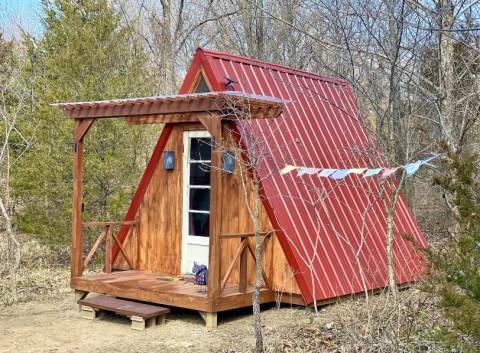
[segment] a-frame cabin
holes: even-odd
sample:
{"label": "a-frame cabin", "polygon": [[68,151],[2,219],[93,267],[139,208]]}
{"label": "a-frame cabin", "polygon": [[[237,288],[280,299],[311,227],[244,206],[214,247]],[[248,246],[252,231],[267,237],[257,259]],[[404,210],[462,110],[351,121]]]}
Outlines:
{"label": "a-frame cabin", "polygon": [[[238,144],[227,132],[235,131],[239,134],[253,134],[268,147],[268,159],[258,171],[262,179],[262,203],[259,217],[263,240],[262,244],[264,285],[261,292],[261,302],[277,301],[305,305],[320,304],[346,295],[385,287],[387,283],[385,248],[386,219],[376,181],[349,176],[342,183],[310,175],[278,174],[286,163],[327,168],[362,167],[369,163],[358,151],[368,151],[372,144],[347,82],[263,62],[198,48],[178,96],[58,104],[75,122],[75,141],[71,286],[80,293],[102,293],[130,299],[191,309],[206,313],[208,326],[216,326],[217,312],[251,305],[255,272],[253,232],[253,224],[248,212],[239,173],[225,172],[225,151],[210,146]],[[124,220],[120,222],[82,222],[81,203],[84,138],[93,122],[112,117],[124,117],[129,124],[165,124]],[[427,245],[404,199],[400,198],[395,215],[394,251],[398,283],[412,282],[422,274],[422,263],[411,240],[418,246]],[[206,287],[174,280],[191,271],[194,260],[208,266],[208,283]],[[84,270],[104,237],[107,245],[104,273],[83,276]],[[84,259],[83,229],[90,226],[104,227],[104,232]],[[244,112],[250,117],[249,126],[240,118]],[[251,180],[246,180],[247,189],[252,187]],[[252,202],[251,191],[246,197]],[[232,168],[240,166],[236,160]]]}

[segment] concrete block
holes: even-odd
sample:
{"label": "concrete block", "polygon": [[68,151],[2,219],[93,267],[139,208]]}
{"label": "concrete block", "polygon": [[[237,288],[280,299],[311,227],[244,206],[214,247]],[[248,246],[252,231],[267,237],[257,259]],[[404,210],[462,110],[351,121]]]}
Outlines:
{"label": "concrete block", "polygon": [[146,323],[144,318],[137,316],[132,316],[130,317],[131,321],[131,329],[138,330],[145,330],[146,326]]}
{"label": "concrete block", "polygon": [[93,308],[86,306],[81,306],[81,310],[82,316],[84,319],[94,320],[97,316],[97,310],[96,312]]}

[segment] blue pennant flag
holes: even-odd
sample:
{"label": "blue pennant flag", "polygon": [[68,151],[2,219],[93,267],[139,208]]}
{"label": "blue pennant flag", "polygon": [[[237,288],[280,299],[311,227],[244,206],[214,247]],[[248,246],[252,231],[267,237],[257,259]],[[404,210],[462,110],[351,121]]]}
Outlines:
{"label": "blue pennant flag", "polygon": [[432,160],[442,155],[443,154],[436,154],[434,155],[433,155],[429,157],[427,157],[421,161],[421,163],[422,165],[427,163]]}
{"label": "blue pennant flag", "polygon": [[336,171],[331,175],[329,176],[333,179],[340,179],[344,178],[349,174],[349,170],[347,169],[340,169]]}
{"label": "blue pennant flag", "polygon": [[374,169],[368,169],[364,175],[364,178],[379,174],[382,170],[382,168],[376,168]]}
{"label": "blue pennant flag", "polygon": [[417,161],[417,162],[406,164],[408,165],[403,166],[403,168],[408,176],[412,176],[415,172],[417,172],[422,163],[422,161]]}
{"label": "blue pennant flag", "polygon": [[308,171],[308,168],[304,167],[300,167],[298,171],[298,176],[302,176],[304,174]]}

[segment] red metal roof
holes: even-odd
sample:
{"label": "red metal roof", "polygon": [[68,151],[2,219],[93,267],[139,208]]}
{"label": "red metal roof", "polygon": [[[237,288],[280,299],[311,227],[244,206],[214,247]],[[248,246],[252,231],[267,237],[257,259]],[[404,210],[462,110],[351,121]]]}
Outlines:
{"label": "red metal roof", "polygon": [[[210,106],[206,105],[201,105],[202,109],[220,110],[227,108],[236,103],[247,104],[253,108],[270,108],[275,111],[290,101],[285,101],[278,98],[258,95],[244,92],[227,91],[225,92],[218,92],[196,93],[162,96],[94,101],[82,102],[77,102],[55,103],[50,105],[63,109],[67,112],[67,116],[75,118],[112,117],[138,115],[138,116],[170,114],[189,112],[195,112],[199,106],[193,106],[192,103],[200,101],[205,102],[211,102]],[[98,116],[99,108],[112,108],[113,106],[117,109],[105,110],[101,110],[102,114]],[[178,103],[173,108],[171,103]],[[137,108],[135,111],[133,107]]]}
{"label": "red metal roof", "polygon": [[[323,168],[359,168],[369,166],[359,151],[368,150],[368,133],[364,126],[364,119],[359,113],[349,85],[346,81],[333,79],[268,63],[203,49],[198,49],[179,93],[188,93],[201,67],[213,90],[225,91],[226,76],[236,82],[232,84],[234,90],[265,96],[270,96],[293,101],[284,107],[284,113],[272,123],[267,121],[256,121],[260,129],[253,129],[258,133],[275,138],[269,138],[274,161],[266,166],[260,173],[273,172],[273,176],[265,179],[263,183],[266,199],[264,203],[275,228],[284,230],[279,235],[279,240],[296,277],[306,303],[311,303],[314,298],[320,300],[363,291],[362,282],[354,254],[360,247],[359,258],[368,289],[381,288],[387,286],[387,277],[385,247],[386,217],[379,197],[379,188],[374,178],[362,178],[357,175],[351,175],[340,181],[306,175],[298,177],[296,171],[283,176],[277,173],[285,164]],[[422,262],[411,243],[400,235],[409,234],[421,246],[428,245],[402,196],[396,209],[394,230],[395,234],[394,251],[398,283],[404,283],[418,279],[423,269]]]}

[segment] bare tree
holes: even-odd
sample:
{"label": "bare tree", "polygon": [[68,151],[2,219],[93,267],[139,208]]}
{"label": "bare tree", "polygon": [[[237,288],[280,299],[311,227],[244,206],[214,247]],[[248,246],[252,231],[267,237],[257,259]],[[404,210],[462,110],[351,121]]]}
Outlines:
{"label": "bare tree", "polygon": [[[262,260],[262,254],[265,243],[265,235],[262,230],[261,215],[262,204],[266,196],[262,185],[265,180],[272,177],[278,170],[270,170],[267,164],[274,162],[272,146],[268,143],[278,132],[282,125],[274,120],[266,120],[259,122],[262,118],[253,114],[247,97],[245,100],[237,100],[229,102],[225,118],[231,119],[226,127],[223,141],[215,141],[214,147],[218,152],[230,154],[238,166],[235,171],[239,178],[245,206],[252,222],[255,242],[255,283],[252,298],[256,344],[256,352],[264,352],[263,332],[260,311],[260,291],[263,287],[264,275]],[[271,129],[264,129],[267,125]]]}
{"label": "bare tree", "polygon": [[6,236],[5,241],[1,238],[3,244],[0,244],[0,254],[1,264],[0,273],[7,272],[10,279],[11,302],[18,302],[17,285],[17,273],[20,266],[21,254],[21,246],[13,224],[14,210],[14,204],[12,199],[10,173],[12,166],[19,160],[29,147],[31,143],[29,139],[22,131],[20,120],[22,112],[26,107],[28,91],[21,78],[21,70],[22,60],[20,48],[15,46],[13,42],[5,42],[0,34],[0,60],[1,64],[0,75],[0,152],[0,214],[3,219],[2,230]]}

